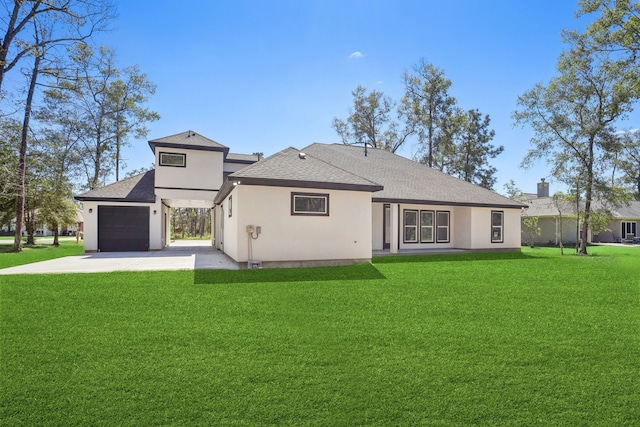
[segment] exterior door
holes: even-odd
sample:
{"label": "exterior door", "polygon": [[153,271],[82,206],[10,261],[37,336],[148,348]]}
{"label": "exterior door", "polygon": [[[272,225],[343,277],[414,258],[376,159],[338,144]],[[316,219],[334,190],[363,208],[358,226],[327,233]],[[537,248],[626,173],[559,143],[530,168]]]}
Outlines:
{"label": "exterior door", "polygon": [[635,237],[637,237],[638,236],[637,231],[637,223],[635,222],[631,222],[623,221],[621,222],[622,228],[622,239],[625,239],[627,236],[627,234],[631,234]]}

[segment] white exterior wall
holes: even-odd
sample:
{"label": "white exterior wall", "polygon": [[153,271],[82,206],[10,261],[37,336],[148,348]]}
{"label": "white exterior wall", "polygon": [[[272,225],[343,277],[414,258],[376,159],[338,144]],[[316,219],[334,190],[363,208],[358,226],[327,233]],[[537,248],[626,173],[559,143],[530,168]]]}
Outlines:
{"label": "white exterior wall", "polygon": [[[421,250],[457,248],[455,249],[491,250],[514,249],[521,248],[521,224],[520,209],[510,209],[452,206],[400,204],[399,225],[399,246],[401,250]],[[404,231],[403,227],[404,215],[404,210],[423,210],[434,211],[437,215],[438,211],[449,211],[449,242],[417,243],[404,242]],[[503,243],[491,242],[491,211],[500,211],[504,213],[503,236]],[[382,230],[382,219],[373,226]]]}
{"label": "white exterior wall", "polygon": [[[256,240],[251,240],[253,251],[253,259],[265,262],[352,260],[371,259],[372,245],[371,193],[350,191],[238,185],[223,202],[225,208],[224,229],[224,252],[239,263],[248,261],[249,241],[246,225],[261,226],[261,233]],[[329,216],[315,216],[291,215],[291,192],[329,194]],[[233,207],[232,218],[228,217],[228,204],[229,196],[233,198]]]}
{"label": "white exterior wall", "polygon": [[[174,189],[186,189],[211,190],[215,191],[219,190],[223,182],[223,152],[162,147],[156,147],[155,152],[156,169],[155,172],[155,187],[166,187]],[[159,158],[160,152],[167,153],[177,153],[186,154],[186,167],[160,166]],[[192,197],[192,193],[180,192],[171,196],[160,196],[164,198],[189,199],[202,199],[205,197]],[[178,195],[179,193],[180,197],[174,197]],[[160,195],[158,191],[156,194]]]}
{"label": "white exterior wall", "polygon": [[[455,240],[456,216],[455,207],[449,206],[424,205],[404,204],[400,204],[399,221],[399,250],[406,250],[441,249],[455,248]],[[449,242],[433,243],[404,243],[404,210],[425,210],[434,211],[435,214],[439,211],[445,211],[449,212]],[[434,237],[436,233],[434,229]],[[418,211],[418,216],[420,215]]]}
{"label": "white exterior wall", "polygon": [[107,202],[83,201],[84,230],[84,250],[87,252],[94,252],[98,250],[98,205],[107,206],[148,206],[150,218],[149,225],[149,250],[159,250],[163,248],[162,233],[162,206],[159,201],[153,204],[145,203],[129,203]]}
{"label": "white exterior wall", "polygon": [[[222,251],[233,259],[237,261],[247,261],[247,258],[240,260],[238,252],[239,248],[239,238],[247,239],[247,235],[244,230],[239,230],[238,225],[238,213],[240,203],[236,186],[229,195],[218,208],[219,217],[222,235]],[[231,205],[232,215],[233,216],[229,217],[229,208]]]}
{"label": "white exterior wall", "polygon": [[[470,246],[457,246],[462,249],[511,249],[520,248],[521,244],[521,213],[520,209],[482,208],[458,208],[461,209],[469,209],[471,217],[470,227],[468,231],[470,238]],[[503,242],[491,242],[491,212],[498,211],[503,212]]]}

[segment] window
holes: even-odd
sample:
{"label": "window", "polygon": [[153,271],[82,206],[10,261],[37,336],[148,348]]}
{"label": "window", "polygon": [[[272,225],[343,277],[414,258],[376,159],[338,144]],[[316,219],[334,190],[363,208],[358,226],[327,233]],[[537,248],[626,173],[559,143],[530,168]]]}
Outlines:
{"label": "window", "polygon": [[232,196],[229,196],[228,211],[228,217],[231,218],[232,216]]}
{"label": "window", "polygon": [[491,243],[501,243],[504,241],[503,238],[504,214],[502,211],[491,211]]}
{"label": "window", "polygon": [[404,243],[418,243],[418,210],[404,210]]}
{"label": "window", "polygon": [[437,243],[449,243],[449,228],[450,211],[437,211],[436,216],[436,238]]}
{"label": "window", "polygon": [[329,216],[329,194],[296,193],[291,193],[291,215],[298,215]]}
{"label": "window", "polygon": [[434,211],[420,211],[420,231],[421,229],[420,238],[420,243],[434,243]]}
{"label": "window", "polygon": [[186,167],[186,154],[182,153],[171,153],[161,152],[159,154],[160,166]]}

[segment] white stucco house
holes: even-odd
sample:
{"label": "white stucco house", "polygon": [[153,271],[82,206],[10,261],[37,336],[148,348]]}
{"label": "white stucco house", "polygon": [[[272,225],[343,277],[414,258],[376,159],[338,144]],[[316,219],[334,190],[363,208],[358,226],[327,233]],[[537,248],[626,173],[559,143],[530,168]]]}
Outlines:
{"label": "white stucco house", "polygon": [[444,249],[489,250],[520,250],[520,213],[525,205],[384,150],[337,144],[313,144],[300,150],[290,147],[259,161],[256,156],[229,153],[228,148],[201,135],[189,131],[148,142],[155,155],[155,170],[76,196],[83,204],[86,251],[156,250],[170,245],[169,213],[171,207],[204,207],[212,209],[212,245],[242,265],[306,265],[368,262],[375,251],[399,252]]}

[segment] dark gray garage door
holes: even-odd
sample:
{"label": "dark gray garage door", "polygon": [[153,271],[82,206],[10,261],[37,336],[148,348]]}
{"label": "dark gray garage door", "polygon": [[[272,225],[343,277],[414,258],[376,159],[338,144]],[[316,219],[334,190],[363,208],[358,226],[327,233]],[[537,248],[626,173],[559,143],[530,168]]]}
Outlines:
{"label": "dark gray garage door", "polygon": [[149,207],[117,206],[98,206],[98,248],[100,252],[131,251],[147,251],[149,248]]}

